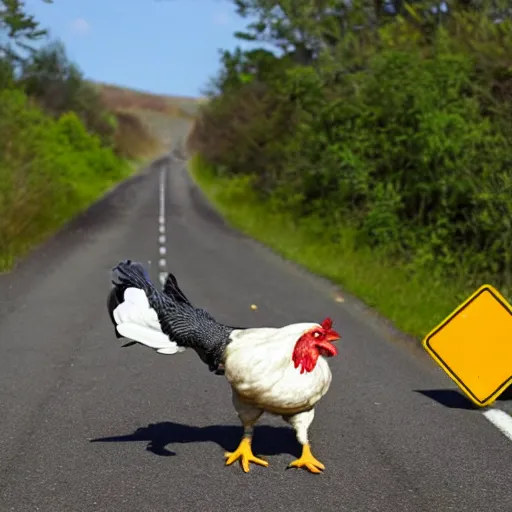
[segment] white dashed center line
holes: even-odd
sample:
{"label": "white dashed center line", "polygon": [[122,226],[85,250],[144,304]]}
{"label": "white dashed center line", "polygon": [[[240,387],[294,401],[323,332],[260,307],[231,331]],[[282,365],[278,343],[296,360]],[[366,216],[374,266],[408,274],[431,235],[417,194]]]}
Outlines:
{"label": "white dashed center line", "polygon": [[162,257],[166,254],[166,238],[165,234],[166,230],[165,219],[165,169],[160,170],[159,193],[159,235],[158,239],[159,245],[159,253],[161,257],[159,261],[159,265],[160,269],[159,276],[160,283],[163,285],[167,276],[166,267],[166,259]]}
{"label": "white dashed center line", "polygon": [[483,412],[483,415],[510,440],[512,441],[512,417],[504,411],[495,408],[491,408]]}

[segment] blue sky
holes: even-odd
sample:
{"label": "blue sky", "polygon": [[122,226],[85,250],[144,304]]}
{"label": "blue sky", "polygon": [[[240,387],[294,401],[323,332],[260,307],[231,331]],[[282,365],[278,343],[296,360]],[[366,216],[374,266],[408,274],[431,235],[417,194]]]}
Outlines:
{"label": "blue sky", "polygon": [[77,63],[87,78],[163,94],[197,96],[219,68],[219,48],[232,49],[239,43],[232,34],[238,30],[243,30],[247,22],[235,14],[232,2],[227,0],[54,0],[54,4],[46,4],[40,0],[25,0],[26,9],[49,31],[51,36],[64,42],[69,58]]}

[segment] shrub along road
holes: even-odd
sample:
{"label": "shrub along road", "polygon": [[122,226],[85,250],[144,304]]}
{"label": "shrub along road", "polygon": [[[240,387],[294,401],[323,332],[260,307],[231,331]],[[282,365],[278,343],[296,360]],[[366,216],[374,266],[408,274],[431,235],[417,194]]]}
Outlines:
{"label": "shrub along road", "polygon": [[[226,227],[195,189],[182,163],[164,158],[123,184],[23,262],[11,273],[0,277],[0,390],[0,507],[2,511],[86,512],[113,510],[140,512],[178,510],[243,511],[270,510],[371,512],[420,511],[510,511],[511,496],[512,442],[456,391],[450,380],[421,353],[389,340],[385,331],[350,302],[335,303],[330,285],[285,262],[266,249]],[[331,360],[333,379],[331,390],[320,405],[310,433],[316,456],[327,466],[322,476],[284,468],[298,454],[293,432],[277,418],[264,417],[255,433],[255,453],[268,458],[269,468],[254,467],[245,475],[238,466],[224,467],[223,452],[236,446],[241,432],[226,381],[210,373],[193,352],[167,358],[139,345],[121,349],[107,315],[106,302],[112,265],[127,257],[149,265],[152,278],[158,280],[163,258],[192,302],[209,310],[218,320],[236,325],[277,326],[296,321],[319,321],[330,315],[342,337],[339,356]],[[165,185],[165,239],[159,229],[160,185]]]}

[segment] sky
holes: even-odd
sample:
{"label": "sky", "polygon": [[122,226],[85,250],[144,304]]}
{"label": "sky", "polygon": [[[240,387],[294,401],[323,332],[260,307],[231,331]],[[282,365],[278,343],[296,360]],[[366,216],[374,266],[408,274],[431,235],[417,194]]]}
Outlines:
{"label": "sky", "polygon": [[25,0],[25,7],[50,33],[51,39],[59,39],[65,44],[68,57],[79,66],[86,77],[92,80],[115,84],[160,94],[199,96],[210,78],[215,75],[220,66],[219,49],[234,49],[237,45],[248,47],[242,41],[238,41],[233,35],[235,31],[244,29],[248,22],[236,15],[231,0],[55,0],[49,5],[40,0]]}

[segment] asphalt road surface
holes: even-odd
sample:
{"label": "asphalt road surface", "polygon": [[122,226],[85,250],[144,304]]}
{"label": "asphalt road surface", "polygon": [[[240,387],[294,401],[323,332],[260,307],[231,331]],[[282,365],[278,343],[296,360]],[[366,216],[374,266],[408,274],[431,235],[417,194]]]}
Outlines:
{"label": "asphalt road surface", "polygon": [[[0,512],[88,512],[251,511],[444,512],[510,512],[512,508],[512,440],[470,404],[424,353],[401,341],[350,298],[340,304],[333,299],[333,286],[285,262],[265,248],[227,228],[192,185],[182,162],[163,158],[121,186],[24,261],[15,271],[0,278]],[[158,281],[161,270],[173,270],[189,299],[210,311],[219,321],[246,326],[278,326],[297,321],[319,321],[330,315],[342,337],[339,356],[330,360],[334,378],[330,391],[318,407],[311,433],[314,453],[327,467],[321,476],[285,467],[299,454],[293,431],[278,418],[264,416],[255,432],[254,451],[269,460],[269,468],[254,466],[245,475],[238,464],[226,468],[223,453],[237,446],[241,432],[226,380],[212,374],[193,352],[167,357],[140,346],[120,348],[106,311],[111,267],[126,257],[148,264],[152,278]],[[499,408],[506,409],[511,399],[497,402]]]}

